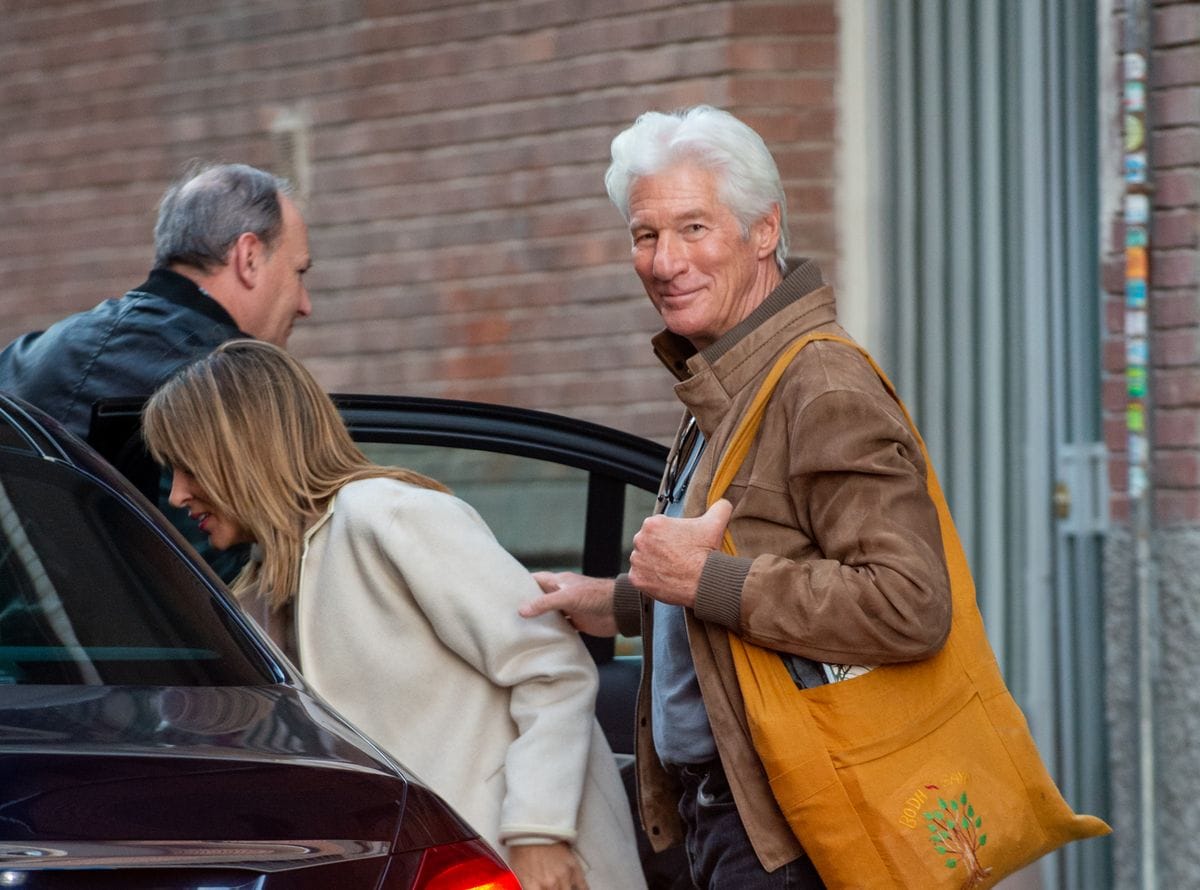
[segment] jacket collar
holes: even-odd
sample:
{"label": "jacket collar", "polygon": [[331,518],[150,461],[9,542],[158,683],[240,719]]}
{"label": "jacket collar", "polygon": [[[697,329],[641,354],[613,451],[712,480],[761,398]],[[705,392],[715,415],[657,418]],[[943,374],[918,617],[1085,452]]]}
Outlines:
{"label": "jacket collar", "polygon": [[321,528],[328,522],[335,512],[336,497],[336,493],[329,500],[326,510],[318,517],[313,522],[305,531],[302,538],[302,555],[307,555],[308,549],[312,538],[317,532]]}
{"label": "jacket collar", "polygon": [[821,287],[824,283],[818,264],[811,259],[804,258],[790,261],[783,281],[741,322],[700,352],[685,338],[664,329],[652,339],[655,354],[679,380],[685,380],[696,372],[691,359],[700,354],[703,358],[702,364],[711,364],[730,351],[751,332],[760,327],[765,321],[811,292]]}
{"label": "jacket collar", "polygon": [[654,339],[657,354],[681,381],[675,387],[676,395],[695,417],[706,438],[711,438],[716,427],[727,413],[734,397],[761,374],[765,366],[791,341],[818,328],[836,329],[836,307],[832,289],[823,284],[818,266],[810,259],[791,264],[785,279],[747,318],[703,350],[698,351],[685,339],[665,331]]}
{"label": "jacket collar", "polygon": [[148,293],[182,307],[201,314],[221,324],[238,330],[239,336],[248,338],[252,336],[242,331],[228,311],[207,292],[191,279],[184,275],[163,267],[157,267],[150,272],[146,281],[132,290],[141,293]]}

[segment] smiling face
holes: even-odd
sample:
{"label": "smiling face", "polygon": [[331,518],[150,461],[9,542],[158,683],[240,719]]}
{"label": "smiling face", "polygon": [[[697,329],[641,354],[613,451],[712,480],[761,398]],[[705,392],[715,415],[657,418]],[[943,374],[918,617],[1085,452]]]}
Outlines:
{"label": "smiling face", "polygon": [[647,293],[669,330],[688,339],[698,350],[708,346],[750,314],[782,280],[773,255],[779,236],[779,208],[753,225],[745,236],[738,220],[719,198],[719,174],[687,162],[636,180],[630,192],[629,205],[634,267]]}
{"label": "smiling face", "polygon": [[191,474],[176,467],[173,471],[169,502],[172,506],[187,509],[190,518],[198,523],[200,530],[208,535],[211,545],[218,550],[225,550],[238,544],[250,542],[253,538],[248,531],[235,520],[218,512],[207,493]]}

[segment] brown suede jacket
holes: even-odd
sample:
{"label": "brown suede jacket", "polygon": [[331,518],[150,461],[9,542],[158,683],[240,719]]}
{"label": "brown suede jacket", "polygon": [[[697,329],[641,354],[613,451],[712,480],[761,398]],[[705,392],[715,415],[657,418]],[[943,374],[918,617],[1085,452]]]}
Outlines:
{"label": "brown suede jacket", "polygon": [[[803,853],[779,810],[751,742],[728,639],[730,631],[761,646],[826,662],[873,665],[923,659],[939,650],[949,631],[952,604],[936,509],[926,492],[926,466],[902,413],[863,356],[844,344],[819,341],[806,346],[790,364],[767,408],[757,440],[725,496],[735,505],[730,527],[739,556],[710,553],[693,608],[686,613],[689,640],[707,712],[742,822],[764,867],[771,871]],[[657,354],[680,380],[676,393],[708,441],[689,488],[684,516],[699,516],[719,457],[764,376],[787,345],[813,330],[848,336],[837,323],[834,296],[811,261],[793,266],[784,280],[747,319],[699,354],[686,340],[664,331],[654,339]],[[653,844],[660,849],[683,840],[676,808],[678,789],[658,761],[650,732],[649,678],[653,663],[650,599],[639,595],[623,574],[617,581],[614,608],[622,633],[643,638],[645,657],[637,715],[637,758],[641,817]]]}

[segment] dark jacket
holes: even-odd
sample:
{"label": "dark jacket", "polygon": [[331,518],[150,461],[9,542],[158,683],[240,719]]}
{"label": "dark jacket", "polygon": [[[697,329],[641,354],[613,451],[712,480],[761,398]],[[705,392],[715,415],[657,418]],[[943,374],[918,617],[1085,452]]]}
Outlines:
{"label": "dark jacket", "polygon": [[145,283],[121,296],[61,320],[44,331],[24,334],[0,352],[0,388],[37,406],[83,438],[87,435],[93,403],[100,398],[149,395],[178,368],[207,353],[228,339],[245,336],[228,312],[189,278],[165,269],[154,269]]}
{"label": "dark jacket", "polygon": [[[759,646],[824,662],[873,665],[923,659],[939,650],[950,628],[950,590],[936,509],[926,490],[926,463],[901,411],[859,351],[840,343],[820,342],[808,346],[788,365],[767,408],[754,446],[726,493],[734,508],[730,528],[740,556],[711,552],[701,577],[695,604],[686,617],[691,652],[714,737],[744,827],[764,867],[771,871],[801,854],[801,848],[778,807],[752,743],[729,642],[731,632]],[[701,352],[668,331],[655,338],[656,353],[680,380],[675,390],[708,441],[689,486],[683,515],[700,516],[718,459],[777,356],[798,337],[816,331],[847,336],[836,320],[834,295],[812,262],[792,268],[782,283],[744,321]],[[644,675],[637,716],[637,768],[642,820],[656,849],[682,840],[675,783],[657,761],[651,736],[648,677]],[[645,673],[653,668],[651,608],[622,574],[617,580],[615,610],[622,632],[643,637]]]}

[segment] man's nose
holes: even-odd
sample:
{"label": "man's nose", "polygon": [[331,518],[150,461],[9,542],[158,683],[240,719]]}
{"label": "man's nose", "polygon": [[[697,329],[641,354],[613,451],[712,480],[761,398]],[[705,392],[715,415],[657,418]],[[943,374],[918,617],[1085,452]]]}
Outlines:
{"label": "man's nose", "polygon": [[687,263],[684,246],[678,239],[665,233],[659,236],[655,245],[655,251],[652,271],[657,280],[667,281],[675,277],[686,268]]}
{"label": "man's nose", "polygon": [[297,315],[301,317],[309,317],[312,313],[312,305],[310,295],[307,287],[302,287],[302,297],[297,309]]}

